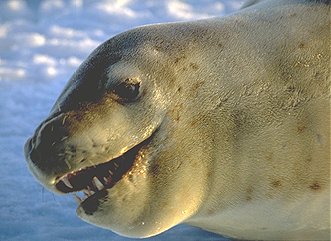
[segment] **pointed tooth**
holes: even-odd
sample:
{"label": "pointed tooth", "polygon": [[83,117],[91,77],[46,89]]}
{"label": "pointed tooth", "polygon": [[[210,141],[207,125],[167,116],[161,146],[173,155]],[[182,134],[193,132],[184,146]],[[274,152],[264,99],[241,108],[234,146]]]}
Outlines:
{"label": "pointed tooth", "polygon": [[73,195],[78,205],[80,205],[82,201],[80,197],[76,194],[74,193]]}
{"label": "pointed tooth", "polygon": [[113,175],[113,172],[111,170],[107,171],[111,174],[109,175]]}
{"label": "pointed tooth", "polygon": [[[87,189],[88,193],[90,196],[94,194],[96,192],[92,190],[92,187],[88,186],[87,185]],[[93,182],[93,181],[92,180],[92,182]]]}
{"label": "pointed tooth", "polygon": [[118,163],[115,162],[114,165],[117,169],[119,167]]}
{"label": "pointed tooth", "polygon": [[64,184],[68,187],[72,189],[73,187],[70,182],[68,178],[65,176],[65,177],[61,179]]}
{"label": "pointed tooth", "polygon": [[108,177],[104,177],[104,180],[105,184],[103,185],[107,185],[111,184],[112,180],[112,177],[110,176]]}
{"label": "pointed tooth", "polygon": [[90,186],[87,186],[87,190],[86,190],[88,195],[90,196],[94,194],[92,192]]}
{"label": "pointed tooth", "polygon": [[97,177],[93,177],[93,181],[95,186],[98,190],[102,190],[104,187],[104,186]]}

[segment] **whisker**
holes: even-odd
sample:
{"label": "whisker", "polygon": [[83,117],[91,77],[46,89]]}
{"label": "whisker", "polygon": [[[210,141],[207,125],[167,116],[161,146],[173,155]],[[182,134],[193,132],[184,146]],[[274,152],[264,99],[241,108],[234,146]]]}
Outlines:
{"label": "whisker", "polygon": [[71,168],[71,166],[68,160],[66,159],[64,160],[67,165],[70,170]]}
{"label": "whisker", "polygon": [[67,118],[67,116],[65,116],[62,121],[62,125],[64,125]]}

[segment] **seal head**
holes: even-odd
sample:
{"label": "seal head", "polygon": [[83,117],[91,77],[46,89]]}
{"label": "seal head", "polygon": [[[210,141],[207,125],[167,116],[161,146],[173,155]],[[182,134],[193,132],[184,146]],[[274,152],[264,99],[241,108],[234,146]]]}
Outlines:
{"label": "seal head", "polygon": [[[196,211],[203,195],[203,181],[204,163],[197,158],[203,154],[203,145],[193,145],[194,142],[201,142],[194,131],[190,135],[184,134],[185,129],[178,128],[179,112],[183,105],[181,87],[175,85],[175,73],[169,63],[169,57],[163,50],[169,46],[162,40],[154,41],[153,45],[147,44],[153,36],[143,28],[120,35],[106,42],[96,49],[75,73],[56,102],[49,117],[40,124],[32,138],[26,143],[25,150],[30,169],[40,182],[52,191],[63,193],[85,192],[77,210],[78,215],[86,221],[112,230],[123,235],[133,237],[145,237],[157,234],[185,220]],[[179,147],[184,144],[187,148],[183,149]]]}

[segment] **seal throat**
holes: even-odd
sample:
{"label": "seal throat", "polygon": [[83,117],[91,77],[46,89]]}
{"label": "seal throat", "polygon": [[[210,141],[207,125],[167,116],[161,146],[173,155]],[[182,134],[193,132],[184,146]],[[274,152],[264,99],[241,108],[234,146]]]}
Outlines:
{"label": "seal throat", "polygon": [[104,198],[107,194],[106,190],[111,188],[128,172],[133,168],[135,161],[140,157],[138,156],[143,156],[143,149],[150,143],[152,136],[130,149],[122,155],[118,157],[107,162],[68,173],[61,177],[55,185],[57,190],[63,193],[71,193],[83,191],[84,197],[82,198],[75,194],[74,195],[79,205],[83,202],[92,197],[99,199]]}

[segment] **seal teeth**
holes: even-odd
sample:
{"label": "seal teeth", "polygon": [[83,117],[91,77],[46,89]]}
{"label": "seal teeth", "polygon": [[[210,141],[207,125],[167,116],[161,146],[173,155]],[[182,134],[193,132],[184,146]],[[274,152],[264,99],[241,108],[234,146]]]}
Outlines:
{"label": "seal teeth", "polygon": [[101,182],[97,177],[93,177],[93,180],[92,181],[94,185],[99,191],[103,189],[104,187],[104,186]]}
{"label": "seal teeth", "polygon": [[62,182],[68,187],[72,189],[73,187],[70,182],[67,176],[66,176],[62,178]]}
{"label": "seal teeth", "polygon": [[88,195],[89,196],[93,195],[94,193],[91,189],[91,187],[89,186],[87,186],[86,192]]}

